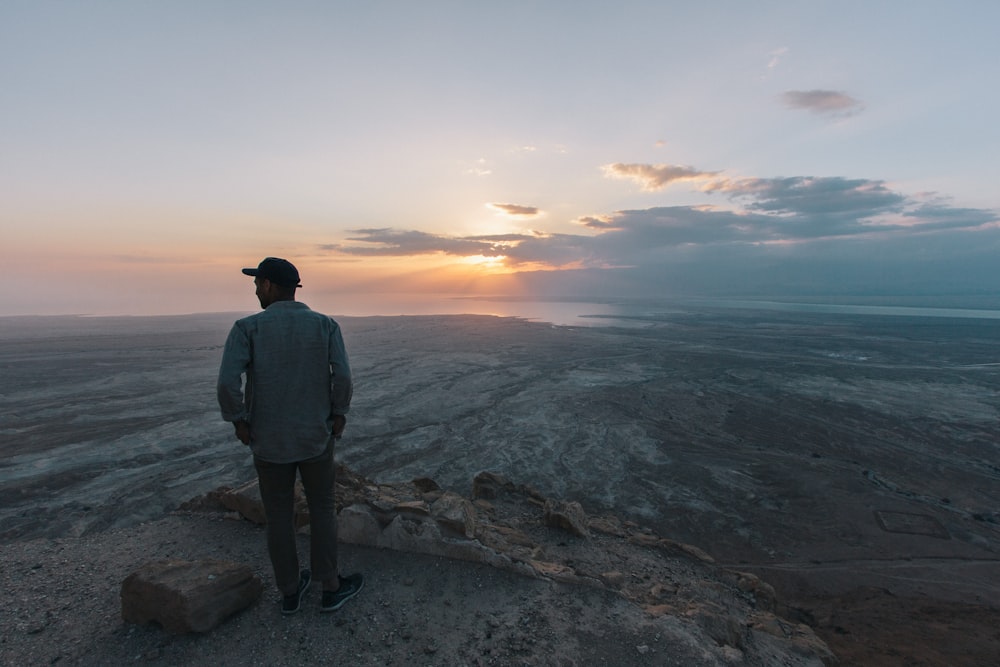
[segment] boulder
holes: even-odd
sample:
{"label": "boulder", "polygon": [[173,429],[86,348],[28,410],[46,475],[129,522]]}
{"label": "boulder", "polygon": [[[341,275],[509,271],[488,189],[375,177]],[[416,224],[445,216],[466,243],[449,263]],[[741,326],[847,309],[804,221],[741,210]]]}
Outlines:
{"label": "boulder", "polygon": [[384,526],[379,520],[370,506],[363,504],[355,504],[344,508],[339,512],[337,524],[338,540],[344,543],[374,546],[379,545],[380,536]]}
{"label": "boulder", "polygon": [[226,508],[237,512],[245,518],[259,525],[266,525],[266,520],[260,498],[258,480],[254,478],[238,487],[224,491],[220,490],[219,499]]}
{"label": "boulder", "polygon": [[466,538],[474,538],[476,525],[476,510],[470,501],[454,493],[446,492],[431,505],[431,515],[440,526]]}
{"label": "boulder", "polygon": [[577,502],[565,502],[548,499],[544,505],[544,520],[545,525],[565,530],[579,537],[589,537],[588,519],[581,505]]}
{"label": "boulder", "polygon": [[209,631],[230,616],[255,602],[262,592],[263,584],[249,566],[228,561],[208,560],[193,561],[173,560],[161,560],[147,563],[124,579],[121,589],[122,616],[126,622],[140,624],[155,622],[172,634],[201,633]]}

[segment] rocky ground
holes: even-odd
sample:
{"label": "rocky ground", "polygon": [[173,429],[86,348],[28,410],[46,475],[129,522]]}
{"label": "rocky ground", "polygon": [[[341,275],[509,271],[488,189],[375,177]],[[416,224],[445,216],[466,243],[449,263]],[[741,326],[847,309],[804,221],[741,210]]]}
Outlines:
{"label": "rocky ground", "polygon": [[344,568],[366,573],[366,590],[334,615],[318,614],[318,591],[312,591],[299,615],[287,618],[279,615],[277,595],[269,590],[259,602],[207,634],[172,636],[154,626],[129,626],[121,620],[118,592],[124,577],[154,554],[185,558],[213,557],[252,563],[263,579],[269,580],[261,530],[246,522],[204,517],[172,517],[128,529],[111,531],[83,538],[29,541],[3,550],[2,575],[5,598],[0,663],[7,665],[288,665],[311,664],[429,665],[604,664],[640,664],[647,656],[662,664],[710,664],[711,653],[696,646],[678,647],[667,641],[670,624],[645,617],[642,612],[614,594],[584,587],[567,594],[566,588],[483,565],[451,561],[445,558],[350,546],[343,548]]}
{"label": "rocky ground", "polygon": [[[988,321],[686,311],[657,314],[631,328],[571,328],[489,317],[348,318],[342,322],[358,381],[355,406],[337,457],[380,484],[431,476],[447,489],[467,495],[470,478],[485,469],[531,485],[547,496],[578,500],[592,516],[612,514],[709,553],[723,569],[751,572],[774,586],[783,619],[808,623],[847,665],[1000,665],[1000,515],[996,499],[1000,496],[1000,331]],[[75,631],[57,621],[89,607],[91,634],[123,641],[129,630],[115,624],[117,586],[142,558],[226,552],[241,539],[226,532],[249,530],[238,553],[251,554],[265,576],[257,530],[214,520],[165,516],[194,495],[253,476],[247,459],[215,412],[213,389],[220,347],[232,315],[184,318],[50,318],[0,327],[0,528],[4,593],[10,591],[18,613],[3,617],[3,651],[19,645],[52,652]],[[441,561],[352,547],[360,562],[379,562],[386,568]],[[646,665],[655,643],[643,642],[616,646],[617,654]],[[649,615],[633,602],[624,618],[640,629]],[[390,596],[402,599],[421,579],[404,574],[384,581],[415,582]],[[261,623],[275,621],[262,603],[232,621],[260,613]],[[580,590],[594,606],[604,593],[586,586]],[[171,646],[197,641],[157,639]],[[215,532],[229,540],[212,546]]]}
{"label": "rocky ground", "polygon": [[[663,539],[637,525],[610,517],[584,517],[578,506],[544,499],[536,491],[493,476],[479,477],[476,503],[439,490],[427,479],[419,485],[376,485],[342,469],[338,478],[338,506],[348,505],[354,519],[342,520],[342,539],[354,542],[407,541],[408,551],[350,544],[343,547],[343,570],[364,572],[368,584],[358,597],[333,615],[317,614],[319,591],[313,591],[304,611],[293,617],[280,616],[274,591],[207,633],[174,636],[154,623],[139,627],[122,622],[117,594],[124,576],[150,560],[150,555],[177,560],[215,559],[249,564],[265,582],[269,580],[261,528],[225,507],[250,507],[249,515],[258,516],[252,491],[211,493],[185,504],[184,509],[160,520],[80,538],[36,539],[5,546],[0,554],[7,603],[0,613],[4,629],[0,643],[0,662],[13,665],[53,664],[272,665],[340,662],[381,665],[819,665],[833,662],[832,655],[807,627],[773,615],[774,590],[753,576],[715,568],[700,550]],[[356,516],[378,517],[368,534]],[[451,530],[457,518],[466,526]]]}

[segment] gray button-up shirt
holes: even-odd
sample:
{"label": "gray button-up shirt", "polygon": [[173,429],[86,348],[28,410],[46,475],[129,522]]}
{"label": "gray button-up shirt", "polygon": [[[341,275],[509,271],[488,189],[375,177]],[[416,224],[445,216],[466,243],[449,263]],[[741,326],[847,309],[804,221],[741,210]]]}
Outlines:
{"label": "gray button-up shirt", "polygon": [[217,393],[223,419],[232,422],[244,420],[250,424],[251,434],[250,446],[255,456],[268,462],[287,463],[311,458],[324,452],[332,433],[333,415],[345,415],[349,410],[353,388],[347,355],[339,326],[333,319],[311,310],[304,303],[293,301],[276,301],[261,312],[235,322],[226,341],[218,378]]}

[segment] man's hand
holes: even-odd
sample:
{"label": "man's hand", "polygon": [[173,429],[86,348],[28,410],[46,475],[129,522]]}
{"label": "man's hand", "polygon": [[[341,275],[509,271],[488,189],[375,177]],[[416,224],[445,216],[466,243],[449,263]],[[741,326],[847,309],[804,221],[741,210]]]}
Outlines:
{"label": "man's hand", "polygon": [[244,445],[249,445],[251,438],[250,424],[243,420],[238,420],[240,421],[233,422],[236,436]]}
{"label": "man's hand", "polygon": [[347,420],[345,415],[333,415],[333,436],[337,439],[341,438],[345,429]]}

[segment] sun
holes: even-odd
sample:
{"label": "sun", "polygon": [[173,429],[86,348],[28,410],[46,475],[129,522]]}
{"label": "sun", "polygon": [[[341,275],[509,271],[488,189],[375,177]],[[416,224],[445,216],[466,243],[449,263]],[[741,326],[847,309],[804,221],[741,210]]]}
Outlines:
{"label": "sun", "polygon": [[509,273],[511,270],[506,263],[507,256],[503,255],[491,256],[479,255],[472,255],[461,258],[462,263],[471,265],[478,269],[493,273]]}

